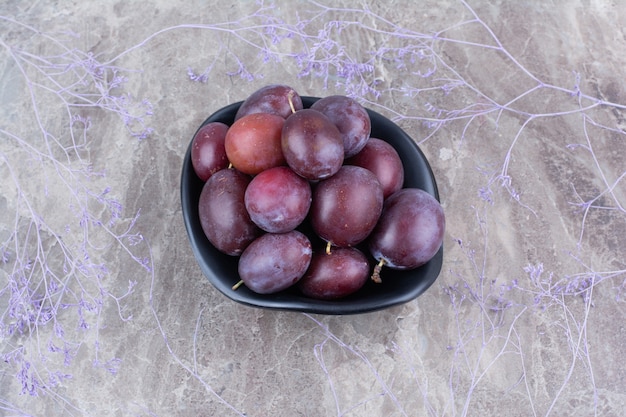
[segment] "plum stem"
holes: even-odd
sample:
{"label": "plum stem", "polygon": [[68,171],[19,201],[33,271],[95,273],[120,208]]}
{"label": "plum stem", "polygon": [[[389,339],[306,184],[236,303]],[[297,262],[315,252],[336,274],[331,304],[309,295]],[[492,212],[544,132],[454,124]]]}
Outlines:
{"label": "plum stem", "polygon": [[292,90],[290,90],[288,94],[288,102],[293,115],[293,113],[296,113],[296,110],[293,103],[293,99],[295,92]]}
{"label": "plum stem", "polygon": [[371,276],[372,281],[373,281],[378,284],[382,283],[381,276],[380,278],[380,273],[382,268],[385,264],[386,263],[385,259],[381,259],[378,263],[374,268],[373,272]]}
{"label": "plum stem", "polygon": [[332,244],[330,241],[328,242],[327,243],[325,251],[327,255],[330,255],[331,253],[331,248]]}
{"label": "plum stem", "polygon": [[236,283],[236,284],[232,286],[232,290],[237,290],[243,283],[244,285],[244,281],[242,280],[241,280]]}

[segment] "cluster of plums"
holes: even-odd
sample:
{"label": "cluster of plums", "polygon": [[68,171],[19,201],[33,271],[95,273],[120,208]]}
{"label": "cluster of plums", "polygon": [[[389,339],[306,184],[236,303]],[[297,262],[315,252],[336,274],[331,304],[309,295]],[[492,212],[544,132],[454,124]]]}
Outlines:
{"label": "cluster of plums", "polygon": [[442,244],[445,225],[444,211],[437,199],[419,188],[403,188],[404,169],[397,151],[383,139],[371,137],[371,122],[367,110],[352,98],[341,95],[326,96],[304,109],[300,95],[288,85],[268,85],[254,92],[240,106],[230,127],[222,122],[211,122],[202,126],[193,138],[191,156],[194,172],[204,183],[198,204],[201,226],[208,240],[222,253],[238,257],[238,272],[241,280],[233,289],[243,284],[256,293],[271,294],[295,285],[306,296],[319,299],[338,299],[358,291],[369,278],[380,284],[380,268],[413,269],[425,264],[437,253]]}

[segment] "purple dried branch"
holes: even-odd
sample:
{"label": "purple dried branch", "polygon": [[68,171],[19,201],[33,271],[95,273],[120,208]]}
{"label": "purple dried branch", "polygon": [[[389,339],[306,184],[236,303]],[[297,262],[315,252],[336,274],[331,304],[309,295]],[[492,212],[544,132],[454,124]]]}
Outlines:
{"label": "purple dried branch", "polygon": [[[356,346],[348,345],[330,331],[327,326],[309,314],[304,313],[304,315],[318,325],[323,332],[325,337],[324,341],[315,345],[313,350],[316,358],[328,379],[335,402],[337,415],[338,417],[343,416],[352,412],[356,409],[362,407],[369,402],[377,398],[382,397],[388,398],[392,403],[400,415],[406,416],[408,415],[402,404],[393,391],[392,386],[393,382],[388,383],[364,352]],[[333,342],[334,345],[347,352],[352,356],[365,365],[370,372],[375,381],[380,387],[380,392],[364,399],[356,402],[342,411],[338,393],[333,386],[331,371],[327,368],[324,357],[324,350],[327,346],[328,342]]]}
{"label": "purple dried branch", "polygon": [[[16,233],[0,244],[0,266],[9,273],[9,283],[0,293],[12,301],[0,320],[0,331],[14,338],[26,337],[42,350],[71,362],[82,338],[71,340],[72,326],[98,334],[104,304],[113,303],[122,321],[132,317],[124,302],[134,292],[134,280],[122,292],[108,290],[102,280],[110,273],[97,255],[103,250],[92,237],[101,231],[151,276],[150,305],[170,356],[211,394],[237,415],[244,415],[215,392],[199,373],[195,355],[201,312],[197,318],[193,346],[194,364],[190,366],[172,350],[153,305],[154,274],[151,255],[141,257],[137,247],[148,244],[135,228],[138,212],[123,232],[124,209],[106,186],[95,189],[86,183],[104,174],[93,172],[84,149],[91,137],[92,120],[81,112],[89,108],[116,114],[132,136],[143,139],[152,133],[147,121],[153,110],[148,101],[135,99],[123,90],[132,71],[114,65],[122,57],[145,46],[151,40],[172,31],[188,29],[211,31],[259,52],[260,64],[245,62],[235,48],[222,49],[233,65],[225,74],[246,81],[261,78],[263,66],[290,60],[299,69],[299,76],[319,80],[325,87],[340,90],[402,123],[418,122],[427,129],[417,140],[422,144],[436,139],[443,128],[461,124],[460,145],[474,145],[469,138],[475,123],[491,120],[497,129],[504,117],[519,118],[523,123],[514,137],[505,138],[508,144],[498,167],[480,171],[487,177],[478,194],[489,205],[476,211],[475,222],[480,242],[477,250],[470,239],[457,239],[458,248],[470,267],[462,272],[450,270],[443,290],[454,312],[457,340],[450,344],[451,363],[449,377],[450,403],[440,409],[428,401],[428,390],[411,368],[430,415],[470,415],[473,396],[489,374],[501,362],[515,358],[522,375],[509,391],[523,383],[531,415],[555,413],[557,402],[574,375],[575,364],[583,364],[597,401],[590,349],[587,342],[587,320],[597,286],[626,276],[626,270],[601,270],[584,262],[580,249],[589,213],[597,209],[625,213],[620,193],[626,171],[613,180],[607,176],[595,139],[587,130],[589,124],[624,138],[623,130],[595,121],[590,112],[604,106],[624,110],[625,106],[588,95],[581,89],[581,75],[575,72],[572,88],[546,83],[522,65],[466,1],[460,1],[471,17],[431,34],[400,27],[369,9],[336,8],[311,1],[312,11],[290,24],[276,17],[274,6],[260,3],[257,12],[234,21],[208,25],[178,25],[158,31],[104,63],[99,56],[71,48],[59,40],[6,17],[0,19],[34,33],[57,48],[57,52],[41,57],[18,46],[1,43],[26,80],[38,126],[38,143],[2,129],[0,134],[23,150],[35,162],[51,170],[68,192],[75,221],[61,228],[48,224],[45,214],[31,200],[21,177],[12,175],[20,208],[28,214],[26,221],[15,211]],[[580,114],[585,143],[568,145],[572,151],[583,149],[591,155],[604,188],[593,197],[583,197],[572,187],[582,218],[578,253],[572,256],[582,272],[562,276],[544,271],[541,261],[528,263],[525,277],[492,277],[487,212],[498,200],[493,188],[500,187],[513,201],[539,217],[541,212],[528,206],[515,184],[515,173],[510,169],[520,142],[532,140],[524,133],[544,120]],[[334,395],[337,415],[344,415],[379,397],[388,397],[400,414],[406,414],[401,399],[362,349],[344,343],[320,322],[310,317],[322,329],[325,339],[312,349]],[[531,391],[520,332],[520,317],[554,311],[561,312],[563,332],[572,352],[571,364],[550,404],[543,411]],[[442,46],[455,44],[499,53],[532,83],[529,88],[513,97],[492,97],[467,80],[441,53]],[[342,350],[366,366],[380,391],[349,405],[341,404],[339,380],[336,384],[323,352],[332,346]],[[2,357],[16,368],[24,393],[46,392],[70,376],[50,367],[41,369],[48,374],[36,372],[32,354],[15,345]],[[53,94],[65,110],[67,132],[55,134],[45,123],[37,105],[38,93]],[[562,107],[544,111],[528,111],[522,107],[523,98],[555,92],[564,97]],[[346,43],[353,30],[370,35],[381,42],[362,54]],[[452,29],[479,27],[486,35],[483,42],[452,38]],[[396,104],[402,97],[425,103],[407,110],[381,106],[381,96]],[[187,67],[188,80],[206,84],[214,68],[212,61],[201,74]],[[46,239],[54,241],[64,259],[61,267],[50,267],[51,257]],[[115,373],[120,366],[119,358],[97,359],[93,363]],[[386,80],[386,67],[407,75],[403,80]],[[0,149],[5,168],[13,173],[16,162]],[[585,305],[582,318],[569,304],[580,297]],[[82,231],[82,241],[75,244],[66,243],[71,232]],[[104,219],[88,206],[94,202],[108,214]],[[280,47],[287,40],[298,46],[292,50]],[[495,352],[494,359],[482,362],[488,351]],[[579,105],[572,110],[566,98],[575,100]],[[67,325],[70,311],[76,326]],[[600,203],[601,197],[609,197],[609,204]],[[102,349],[96,336],[96,352]],[[533,302],[524,302],[529,294]]]}
{"label": "purple dried branch", "polygon": [[[575,329],[575,334],[570,327],[565,337],[571,341],[572,363],[564,376],[559,389],[547,407],[544,415],[550,414],[571,380],[576,363],[582,362],[586,364],[593,391],[596,390],[592,372],[589,352],[582,353],[581,347],[586,346],[586,315],[580,323],[568,306],[565,294],[555,295],[554,274],[545,275],[543,264],[528,265],[525,269],[528,274],[529,282],[542,295],[550,297],[550,305],[539,303],[540,296],[527,288],[521,280],[516,279],[496,285],[496,280],[488,278],[489,252],[487,248],[489,240],[487,210],[476,210],[483,237],[480,252],[458,238],[457,242],[473,269],[475,277],[468,277],[456,272],[458,283],[443,288],[444,293],[448,295],[456,316],[457,342],[449,348],[453,355],[449,381],[453,415],[469,416],[474,392],[493,368],[506,360],[508,364],[517,363],[522,375],[517,383],[510,387],[511,391],[523,381],[529,407],[534,415],[540,414],[534,393],[530,390],[525,360],[524,342],[521,337],[522,328],[519,323],[523,317],[533,312],[539,314],[553,305],[563,309],[565,322]],[[535,296],[535,305],[528,305],[519,301],[528,290]],[[493,359],[485,363],[483,357],[489,350]],[[587,301],[587,313],[592,301],[590,295]],[[472,321],[464,321],[463,317],[472,317]]]}
{"label": "purple dried branch", "polygon": [[[54,394],[54,389],[72,377],[68,371],[85,339],[94,338],[95,356],[94,365],[114,374],[120,366],[120,358],[101,358],[100,329],[103,325],[103,311],[111,302],[117,309],[121,321],[131,320],[132,314],[124,304],[135,289],[131,281],[126,290],[116,288],[114,282],[105,282],[110,273],[102,254],[114,245],[138,263],[145,262],[138,254],[144,248],[130,249],[142,242],[141,235],[132,230],[138,215],[132,219],[130,228],[124,230],[124,208],[108,186],[100,186],[104,174],[94,171],[88,158],[87,145],[94,140],[91,134],[92,120],[83,111],[98,111],[118,116],[130,135],[140,139],[148,137],[151,130],[144,118],[152,114],[152,105],[146,100],[137,101],[122,90],[130,70],[100,63],[95,55],[67,46],[63,41],[13,19],[1,16],[3,23],[30,34],[41,43],[39,51],[48,51],[47,55],[37,55],[23,45],[0,40],[0,45],[12,61],[27,89],[34,126],[33,133],[23,134],[1,127],[0,164],[7,188],[13,195],[5,216],[11,216],[14,230],[0,246],[2,255],[0,271],[9,278],[0,290],[0,297],[7,301],[6,308],[0,311],[0,334],[7,344],[2,357],[21,384],[21,393],[33,396],[46,394],[68,403]],[[32,164],[31,169],[40,171],[46,182],[41,200],[20,168],[25,160]],[[44,96],[61,110],[62,125],[53,123],[40,104]]]}
{"label": "purple dried branch", "polygon": [[[254,14],[225,25],[180,25],[164,31],[192,28],[223,34],[239,41],[262,56],[262,63],[256,67],[244,65],[230,49],[236,69],[228,74],[250,79],[252,74],[261,74],[263,66],[290,60],[299,70],[299,77],[317,80],[325,87],[341,91],[403,123],[419,122],[428,130],[416,140],[421,144],[436,138],[443,128],[461,124],[460,146],[467,143],[473,124],[491,120],[497,130],[505,116],[521,120],[521,126],[513,137],[503,138],[508,142],[498,168],[479,169],[486,177],[485,185],[478,189],[478,198],[493,206],[498,198],[495,187],[502,189],[514,203],[528,210],[536,218],[541,218],[541,211],[528,205],[516,184],[516,177],[511,169],[515,153],[522,141],[530,141],[525,132],[547,120],[580,114],[583,123],[596,124],[590,113],[603,105],[623,110],[624,105],[599,99],[584,92],[581,87],[581,74],[574,72],[573,86],[565,87],[545,82],[522,64],[466,1],[460,1],[471,17],[434,33],[426,34],[400,27],[367,9],[338,8],[310,1],[314,9],[305,16],[297,15],[295,24],[277,19],[272,8],[262,4]],[[524,388],[532,415],[542,414],[530,388],[519,322],[526,315],[542,314],[558,306],[579,335],[586,332],[586,323],[567,306],[579,295],[590,308],[593,304],[590,290],[602,282],[625,276],[623,271],[598,272],[584,266],[584,272],[560,277],[544,275],[535,262],[527,267],[528,280],[518,277],[490,278],[486,209],[477,210],[476,220],[483,244],[480,254],[458,238],[459,247],[471,266],[472,277],[452,270],[450,276],[458,281],[442,289],[449,298],[455,314],[458,340],[449,347],[453,355],[450,376],[451,415],[468,415],[475,391],[491,369],[507,358],[516,357],[522,374],[511,390],[518,385]],[[479,51],[496,51],[530,82],[528,89],[510,97],[493,97],[470,82],[440,52],[443,46],[455,44],[473,48]],[[605,189],[592,199],[580,199],[583,211],[582,229],[589,210],[606,209],[623,211],[623,205],[615,191],[622,185],[626,171],[615,180],[605,179],[601,161],[585,128],[586,144],[572,145],[585,149],[594,155],[597,170],[604,179]],[[371,363],[358,349],[344,344],[318,322],[327,338],[312,350],[329,383],[338,415],[343,413],[335,382],[324,358],[324,349],[329,349],[329,341],[367,364]],[[529,111],[523,106],[524,99],[556,93],[562,100],[557,107],[548,111]],[[381,40],[379,44],[363,54],[348,46],[350,30]],[[472,26],[482,30],[485,40],[481,42],[454,38],[450,34],[452,30]],[[587,348],[575,348],[572,363],[586,362],[592,388],[595,393],[590,354]],[[418,100],[423,106],[414,106],[405,112],[381,104],[380,96],[396,104],[402,97]],[[573,364],[555,397],[545,411],[550,415],[572,376]],[[404,80],[385,80],[385,68],[392,68],[406,75]],[[481,365],[480,358],[489,349],[496,350],[496,360]],[[607,194],[613,200],[614,208],[594,203]],[[200,75],[188,70],[190,81],[205,80],[210,70]],[[293,53],[279,46],[287,39],[298,46]],[[623,137],[625,132],[613,126],[602,125],[601,128]],[[385,384],[382,395],[393,395],[393,384]],[[461,381],[469,381],[469,390],[461,392]],[[373,378],[380,382],[378,371],[372,366]],[[479,358],[473,357],[470,350],[476,346]],[[569,332],[565,337],[575,341],[575,333]],[[586,345],[584,337],[572,346]],[[463,321],[464,317],[479,317],[471,322]],[[527,304],[525,297],[530,294],[534,300]]]}
{"label": "purple dried branch", "polygon": [[[299,76],[320,79],[325,87],[338,89],[372,107],[381,109],[398,121],[418,120],[427,128],[428,134],[417,140],[420,144],[432,138],[443,126],[463,122],[462,143],[474,122],[494,115],[496,124],[506,114],[515,117],[523,117],[525,121],[503,158],[502,170],[496,177],[492,178],[486,188],[496,184],[507,192],[513,200],[536,214],[534,209],[526,204],[509,174],[509,167],[513,151],[530,125],[541,120],[586,112],[606,103],[580,91],[580,74],[575,73],[574,88],[566,88],[544,82],[525,67],[509,52],[489,26],[483,22],[466,1],[463,5],[472,17],[431,34],[425,34],[399,26],[366,8],[358,9],[332,7],[316,2],[311,3],[312,8],[305,16],[297,15],[294,23],[288,23],[277,17],[275,7],[260,2],[258,10],[248,16],[227,24],[199,25],[181,25],[165,29],[142,42],[167,31],[189,28],[207,30],[233,37],[248,48],[255,49],[264,57],[261,66],[252,69],[242,63],[234,51],[228,50],[228,54],[236,65],[228,74],[250,80],[261,74],[262,66],[290,59],[300,70]],[[470,83],[441,55],[440,48],[446,44],[457,44],[482,50],[493,50],[498,52],[535,85],[515,97],[497,100]],[[566,97],[576,97],[581,104],[580,108],[543,113],[532,113],[515,106],[527,97],[545,93],[556,92]],[[382,95],[392,97],[399,95],[420,99],[425,103],[423,113],[407,114],[381,105],[379,99]],[[362,53],[350,47],[351,34],[368,34],[391,42],[400,41],[400,46],[389,46],[389,42],[380,42],[379,46]],[[454,30],[471,26],[479,27],[485,35],[485,42],[471,42],[446,36]],[[403,81],[385,80],[384,73],[387,65],[408,75]],[[284,52],[280,47],[286,40],[297,45],[296,52]],[[187,71],[191,80],[207,80],[208,72],[197,74]]]}
{"label": "purple dried branch", "polygon": [[163,326],[157,312],[155,305],[154,293],[156,282],[152,264],[153,260],[152,256],[148,256],[151,278],[149,297],[149,305],[158,330],[162,336],[166,348],[171,357],[189,376],[200,384],[210,396],[214,398],[228,410],[238,416],[243,417],[247,414],[237,409],[235,405],[231,404],[217,392],[213,388],[204,378],[202,374],[197,370],[196,353],[197,346],[196,341],[197,335],[201,321],[203,310],[200,311],[196,320],[196,328],[194,332],[192,350],[192,355],[193,359],[191,364],[189,364],[175,352],[170,342],[167,332]]}

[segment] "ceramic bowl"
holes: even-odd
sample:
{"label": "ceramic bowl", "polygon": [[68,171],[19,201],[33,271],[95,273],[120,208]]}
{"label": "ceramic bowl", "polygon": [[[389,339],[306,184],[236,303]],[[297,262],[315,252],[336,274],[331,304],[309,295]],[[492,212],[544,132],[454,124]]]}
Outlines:
{"label": "ceramic bowl", "polygon": [[[232,300],[252,307],[322,314],[337,315],[360,314],[379,310],[409,302],[423,293],[435,282],[442,268],[443,254],[443,246],[429,262],[419,268],[411,270],[395,270],[388,268],[383,268],[381,285],[369,280],[362,289],[348,297],[334,301],[315,300],[301,295],[295,287],[278,293],[267,295],[258,294],[241,285],[237,290],[232,290],[232,286],[240,280],[237,266],[238,258],[223,254],[213,247],[206,237],[200,225],[198,203],[203,183],[195,174],[191,161],[191,140],[183,161],[181,180],[181,198],[184,221],[193,252],[201,270],[215,288]],[[377,112],[367,109],[371,119],[371,136],[385,140],[397,150],[402,160],[405,171],[404,187],[421,188],[439,200],[437,185],[428,161],[414,140],[397,125]],[[242,102],[236,102],[220,109],[207,118],[199,128],[208,123],[218,121],[229,125],[233,123],[235,115]],[[305,108],[309,107],[320,98],[303,96],[302,100]],[[376,262],[371,258],[372,267]]]}

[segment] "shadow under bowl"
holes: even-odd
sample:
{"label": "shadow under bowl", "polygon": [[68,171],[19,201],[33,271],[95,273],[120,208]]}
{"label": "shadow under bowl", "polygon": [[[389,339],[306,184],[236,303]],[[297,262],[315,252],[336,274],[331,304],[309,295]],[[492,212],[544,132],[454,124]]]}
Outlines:
{"label": "shadow under bowl", "polygon": [[[191,161],[191,141],[184,159],[181,178],[181,199],[184,222],[194,255],[202,271],[212,285],[227,297],[239,303],[253,307],[332,315],[360,314],[379,310],[406,303],[416,298],[423,293],[435,282],[442,268],[443,256],[443,246],[429,262],[419,268],[411,270],[396,270],[384,267],[381,275],[383,282],[379,285],[370,280],[357,292],[345,298],[333,301],[311,299],[304,296],[294,287],[278,293],[265,295],[256,293],[241,285],[237,290],[232,290],[232,286],[240,280],[238,273],[238,258],[226,255],[217,250],[207,239],[200,224],[198,202],[204,183],[195,173]],[[419,188],[429,193],[439,200],[437,185],[431,168],[425,156],[411,137],[392,121],[378,113],[367,108],[371,121],[371,136],[387,141],[396,149],[404,165],[405,175],[404,187]],[[230,126],[233,122],[236,113],[242,102],[237,102],[222,108],[207,118],[199,128],[210,122],[221,122]],[[320,98],[303,96],[302,100],[305,108],[309,107]],[[376,261],[366,252],[373,266]]]}

